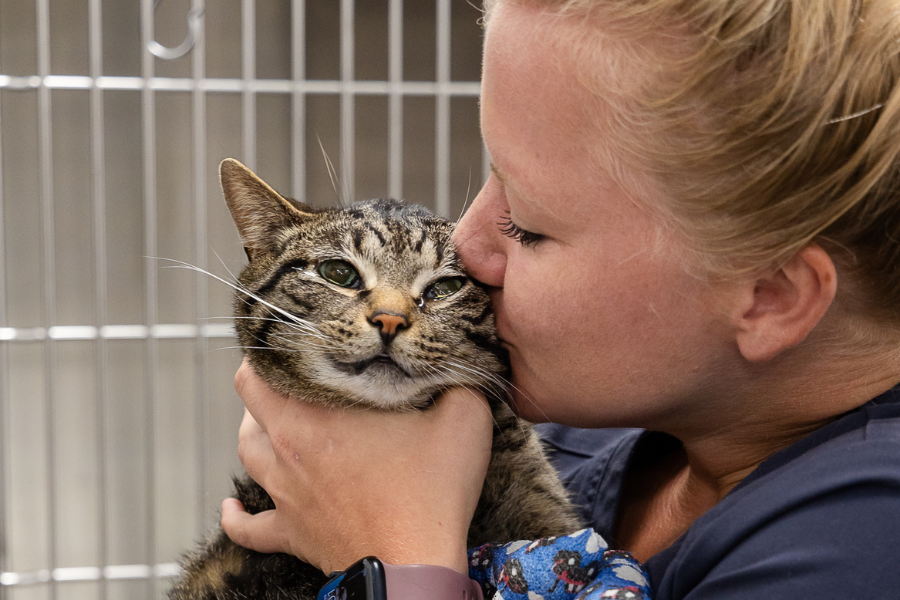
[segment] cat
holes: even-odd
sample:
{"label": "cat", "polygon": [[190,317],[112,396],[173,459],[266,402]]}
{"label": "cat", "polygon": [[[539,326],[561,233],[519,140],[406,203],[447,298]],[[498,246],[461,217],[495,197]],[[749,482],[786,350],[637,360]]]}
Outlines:
{"label": "cat", "polygon": [[[257,374],[280,393],[334,406],[364,406],[386,411],[425,410],[440,391],[460,384],[480,389],[488,396],[495,424],[490,466],[467,540],[469,546],[566,534],[583,527],[531,427],[513,415],[506,403],[507,356],[496,336],[489,296],[477,282],[466,276],[450,239],[454,226],[422,207],[391,200],[373,200],[342,208],[314,208],[281,196],[237,160],[227,159],[220,164],[221,187],[250,261],[235,286],[235,327],[239,341]],[[183,572],[170,593],[171,600],[313,600],[326,580],[325,574],[287,554],[262,554],[237,546],[221,531],[183,562]],[[266,492],[247,476],[235,479],[235,495],[252,514],[275,507]]]}

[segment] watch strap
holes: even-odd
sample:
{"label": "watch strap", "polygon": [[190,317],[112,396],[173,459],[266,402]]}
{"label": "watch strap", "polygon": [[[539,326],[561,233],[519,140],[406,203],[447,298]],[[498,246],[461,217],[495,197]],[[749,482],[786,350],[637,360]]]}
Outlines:
{"label": "watch strap", "polygon": [[382,563],[385,572],[387,600],[484,600],[480,585],[468,577],[450,568],[431,565],[394,565]]}

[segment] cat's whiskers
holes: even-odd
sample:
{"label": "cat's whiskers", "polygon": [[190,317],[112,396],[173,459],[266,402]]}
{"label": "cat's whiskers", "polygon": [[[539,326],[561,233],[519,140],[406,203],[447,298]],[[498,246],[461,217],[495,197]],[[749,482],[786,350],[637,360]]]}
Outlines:
{"label": "cat's whiskers", "polygon": [[[312,323],[301,318],[269,302],[248,290],[245,286],[233,283],[221,277],[189,263],[172,259],[162,258],[158,260],[166,260],[175,263],[171,268],[181,268],[195,271],[206,275],[226,284],[240,293],[253,299],[257,302],[285,317],[295,324],[301,327],[307,327],[312,332],[321,335]],[[323,335],[322,339],[328,341]]]}
{"label": "cat's whiskers", "polygon": [[233,281],[237,282],[239,278],[235,275],[233,271],[229,268],[225,262],[215,250],[213,250],[213,254],[215,255],[219,262],[222,266],[228,273],[231,277]]}
{"label": "cat's whiskers", "polygon": [[489,394],[501,402],[505,402],[507,398],[496,391],[496,389],[505,389],[509,382],[503,378],[495,374],[475,366],[468,366],[456,363],[446,359],[444,359],[431,367],[439,367],[456,378],[453,383],[470,384],[484,389],[486,382],[494,385],[484,391]]}
{"label": "cat's whiskers", "polygon": [[472,179],[472,173],[470,167],[468,177],[467,190],[464,199],[463,205],[459,215],[456,220],[453,224],[454,226],[459,223],[463,216],[467,207],[469,200],[469,195],[471,191]]}
{"label": "cat's whiskers", "polygon": [[[233,288],[247,297],[242,299],[245,304],[250,305],[249,299],[252,299],[268,308],[276,310],[278,314],[287,317],[291,321],[286,321],[273,314],[271,320],[289,325],[299,330],[307,331],[313,335],[323,335],[319,329],[314,323],[282,309],[264,300],[243,286],[238,286],[232,285]],[[254,318],[267,319],[267,317],[247,317]]]}
{"label": "cat's whiskers", "polygon": [[300,345],[312,349],[318,349],[327,350],[336,347],[329,341],[319,339],[321,338],[307,339],[309,335],[304,333],[290,332],[284,332],[276,334],[270,334],[271,337],[281,340],[292,345]]}
{"label": "cat's whiskers", "polygon": [[[314,332],[310,332],[297,328],[295,324],[281,319],[273,318],[245,316],[235,316],[231,317],[208,317],[204,320],[227,320],[231,321],[236,319],[266,321],[283,324],[288,327],[299,330],[283,332],[276,337],[290,344],[291,347],[253,346],[230,346],[219,348],[219,350],[234,349],[276,350],[286,352],[297,352],[301,349],[310,350],[318,350],[327,349],[334,346],[333,341],[326,336],[321,336]],[[301,337],[314,337],[326,342],[326,344],[318,343],[308,340],[297,340]]]}
{"label": "cat's whiskers", "polygon": [[[299,354],[307,352],[311,349],[317,349],[319,348],[308,347],[292,342],[285,346],[272,345],[268,340],[265,342],[259,341],[266,344],[257,346],[243,345],[229,346],[228,349],[255,350],[274,351],[295,354]],[[283,344],[286,341],[282,340]]]}
{"label": "cat's whiskers", "polygon": [[[236,319],[267,321],[279,323],[291,328],[296,329],[295,324],[275,318],[253,317],[206,317],[202,319],[207,321],[222,320],[232,321]],[[332,340],[331,340],[314,332],[310,332],[303,330],[283,332],[279,335],[283,337],[316,337],[333,346]],[[320,349],[326,347],[326,344],[311,343],[304,340],[303,347],[314,349]],[[291,345],[298,346],[302,345],[295,339],[290,339]],[[235,347],[228,347],[232,349]]]}
{"label": "cat's whiskers", "polygon": [[[514,384],[509,380],[500,376],[485,370],[477,365],[460,365],[446,359],[445,363],[475,372],[499,386],[508,390],[514,390],[518,393],[538,410],[547,422],[551,422],[550,418],[536,402],[525,391]],[[497,398],[502,401],[507,402],[509,398]]]}
{"label": "cat's whiskers", "polygon": [[235,316],[234,319],[266,321],[282,324],[296,331],[284,332],[285,334],[290,333],[293,335],[297,335],[315,337],[327,343],[333,343],[333,340],[324,334],[308,322],[300,323],[287,321],[274,317],[261,317],[247,316],[245,317]]}
{"label": "cat's whiskers", "polygon": [[237,345],[235,346],[230,346],[219,348],[223,350],[228,349],[249,350],[277,351],[289,353],[298,353],[302,351],[298,349],[285,348],[281,348],[272,346],[251,346]]}
{"label": "cat's whiskers", "polygon": [[[480,400],[473,390],[464,384],[471,384],[486,394],[490,393],[483,389],[481,381],[467,380],[468,376],[440,363],[427,365],[434,371],[438,371],[442,378],[448,375],[453,379],[453,383],[467,391],[477,402],[483,409],[488,411],[496,428],[501,432],[501,435],[505,437],[505,434],[494,416],[490,407],[485,405]],[[462,381],[456,378],[461,375],[466,379]],[[494,397],[497,397],[496,393],[490,392]],[[440,381],[439,383],[446,385],[444,381]],[[497,399],[503,401],[502,397]]]}
{"label": "cat's whiskers", "polygon": [[[307,350],[316,350],[320,351],[329,347],[329,345],[327,344],[318,343],[313,340],[299,339],[292,337],[288,334],[270,334],[267,341],[270,340],[275,340],[287,345],[294,349],[298,350],[302,349]],[[302,336],[306,334],[298,334]]]}
{"label": "cat's whiskers", "polygon": [[344,196],[340,180],[333,162],[325,149],[321,139],[317,134],[317,140],[326,165],[326,169],[336,196],[338,201],[339,206],[345,206]]}
{"label": "cat's whiskers", "polygon": [[444,363],[466,372],[474,374],[482,380],[486,380],[502,388],[506,388],[512,385],[510,381],[477,365],[471,364],[461,364],[448,359],[444,359]]}
{"label": "cat's whiskers", "polygon": [[[349,409],[374,410],[381,410],[380,408],[372,405],[369,401],[362,398],[356,398],[346,407]],[[406,407],[401,407],[401,411],[402,412],[406,412],[402,410],[402,408]]]}
{"label": "cat's whiskers", "polygon": [[502,402],[506,400],[493,390],[485,387],[485,378],[481,377],[477,378],[466,372],[441,363],[433,363],[426,366],[440,378],[434,382],[440,385],[447,385],[446,379],[449,375],[450,382],[456,386],[470,386],[475,387],[481,390],[487,395],[489,395]]}
{"label": "cat's whiskers", "polygon": [[426,364],[427,368],[433,372],[430,376],[436,376],[437,378],[432,380],[437,384],[442,385],[447,385],[449,376],[449,383],[462,386],[469,385],[479,387],[483,385],[484,381],[472,378],[468,374],[460,372],[440,364]]}
{"label": "cat's whiskers", "polygon": [[554,422],[534,399],[524,390],[515,385],[511,383],[509,385],[511,389],[519,393],[519,395],[529,402],[542,416],[544,420],[543,422],[552,423]]}

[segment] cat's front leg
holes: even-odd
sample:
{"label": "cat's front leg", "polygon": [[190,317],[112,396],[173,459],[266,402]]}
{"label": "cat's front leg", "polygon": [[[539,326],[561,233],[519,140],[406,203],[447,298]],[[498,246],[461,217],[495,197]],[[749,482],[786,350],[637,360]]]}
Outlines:
{"label": "cat's front leg", "polygon": [[[287,554],[263,554],[241,547],[233,542],[221,530],[198,550],[182,561],[183,573],[169,593],[170,600],[314,600],[319,589],[327,579],[321,571]],[[235,497],[253,514],[274,508],[274,503],[262,487],[246,475],[234,479]]]}

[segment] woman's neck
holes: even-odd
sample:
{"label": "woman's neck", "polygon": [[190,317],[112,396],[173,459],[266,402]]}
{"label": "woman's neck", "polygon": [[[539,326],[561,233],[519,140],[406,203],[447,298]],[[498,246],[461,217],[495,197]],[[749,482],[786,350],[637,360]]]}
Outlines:
{"label": "woman's neck", "polygon": [[[729,406],[716,406],[719,415],[726,414],[727,418],[693,420],[699,424],[694,430],[684,426],[666,431],[681,442],[626,475],[613,539],[619,547],[630,551],[641,561],[666,548],[685,532],[694,521],[719,502],[739,483],[765,460],[842,415],[895,386],[900,380],[895,360],[889,360],[879,365],[869,360],[868,366],[844,364],[835,369],[833,361],[824,361],[807,369],[804,377],[784,378],[791,384],[783,386],[760,386],[768,391],[754,393],[752,382],[745,382],[728,400]],[[716,428],[701,427],[705,423],[718,423]],[[830,372],[820,365],[832,365]]]}

